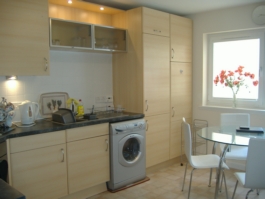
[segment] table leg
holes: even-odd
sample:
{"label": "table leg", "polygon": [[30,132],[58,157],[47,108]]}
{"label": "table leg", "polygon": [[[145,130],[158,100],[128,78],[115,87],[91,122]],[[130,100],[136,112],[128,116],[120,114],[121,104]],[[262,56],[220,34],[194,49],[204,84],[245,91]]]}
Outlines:
{"label": "table leg", "polygon": [[215,197],[213,198],[217,199],[218,195],[218,191],[220,182],[220,179],[222,167],[223,161],[225,157],[225,155],[229,146],[230,145],[226,144],[220,158],[219,165],[219,167],[217,171],[216,183],[215,192]]}

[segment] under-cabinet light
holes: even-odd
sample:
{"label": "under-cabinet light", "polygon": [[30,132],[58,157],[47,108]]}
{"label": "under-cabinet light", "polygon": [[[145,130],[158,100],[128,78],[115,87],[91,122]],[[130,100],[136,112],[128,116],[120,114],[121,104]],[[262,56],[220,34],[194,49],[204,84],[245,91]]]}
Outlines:
{"label": "under-cabinet light", "polygon": [[72,0],[68,0],[68,4],[72,4]]}
{"label": "under-cabinet light", "polygon": [[100,7],[100,10],[104,10],[104,7]]}
{"label": "under-cabinet light", "polygon": [[17,80],[17,76],[13,75],[15,76],[6,76],[6,80]]}

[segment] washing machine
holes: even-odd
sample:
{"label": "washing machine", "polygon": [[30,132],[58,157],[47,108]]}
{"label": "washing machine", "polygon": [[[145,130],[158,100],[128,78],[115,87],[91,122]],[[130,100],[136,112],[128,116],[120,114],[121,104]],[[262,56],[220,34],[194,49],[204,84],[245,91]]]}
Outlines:
{"label": "washing machine", "polygon": [[141,180],[145,179],[146,175],[146,152],[145,148],[146,138],[145,134],[146,124],[144,119],[137,119],[133,120],[115,123],[110,123],[110,180],[107,184],[108,189],[113,191],[130,185]]}

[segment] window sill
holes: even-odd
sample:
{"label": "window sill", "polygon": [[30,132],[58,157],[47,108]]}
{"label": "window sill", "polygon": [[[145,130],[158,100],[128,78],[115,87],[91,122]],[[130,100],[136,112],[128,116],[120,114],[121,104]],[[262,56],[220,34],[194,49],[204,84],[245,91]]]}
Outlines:
{"label": "window sill", "polygon": [[245,112],[249,113],[258,114],[264,114],[265,112],[265,110],[263,109],[258,109],[244,108],[240,107],[236,108],[228,107],[217,106],[207,105],[202,105],[204,106],[200,106],[199,108],[204,110],[213,111],[229,111],[229,112],[231,111],[241,113],[245,113]]}

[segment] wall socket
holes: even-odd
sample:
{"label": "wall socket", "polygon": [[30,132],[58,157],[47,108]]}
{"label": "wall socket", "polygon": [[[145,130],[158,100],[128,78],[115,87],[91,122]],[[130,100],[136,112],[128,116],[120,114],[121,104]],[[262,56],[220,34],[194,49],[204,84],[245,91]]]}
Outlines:
{"label": "wall socket", "polygon": [[112,103],[113,101],[113,96],[107,95],[109,96],[99,96],[95,98],[95,102],[98,103]]}

